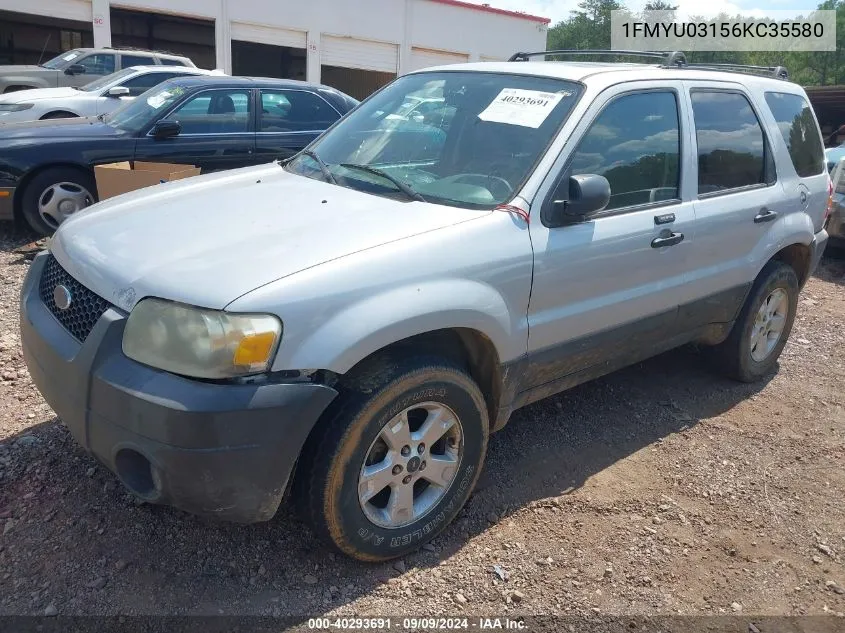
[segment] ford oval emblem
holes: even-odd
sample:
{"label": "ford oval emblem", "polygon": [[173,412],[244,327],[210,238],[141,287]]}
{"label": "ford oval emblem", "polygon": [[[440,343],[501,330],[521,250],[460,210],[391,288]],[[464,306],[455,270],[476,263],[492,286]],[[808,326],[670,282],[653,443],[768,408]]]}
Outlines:
{"label": "ford oval emblem", "polygon": [[72,296],[70,291],[65,285],[58,285],[54,288],[53,295],[54,303],[59,310],[67,310],[70,306],[72,302]]}

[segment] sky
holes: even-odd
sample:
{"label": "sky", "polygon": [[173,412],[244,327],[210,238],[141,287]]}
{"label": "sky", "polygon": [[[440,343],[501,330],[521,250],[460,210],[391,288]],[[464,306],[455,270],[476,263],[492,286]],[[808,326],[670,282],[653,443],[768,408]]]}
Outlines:
{"label": "sky", "polygon": [[[672,0],[672,4],[678,4],[680,14],[714,15],[724,11],[729,14],[743,13],[753,17],[761,17],[766,15],[768,10],[794,11],[796,15],[817,8],[820,0],[706,0]],[[476,4],[488,3],[493,7],[512,10],[521,10],[534,15],[551,18],[552,25],[569,17],[570,11],[576,8],[581,0],[467,0]],[[642,9],[648,0],[622,0],[623,4],[636,12]]]}

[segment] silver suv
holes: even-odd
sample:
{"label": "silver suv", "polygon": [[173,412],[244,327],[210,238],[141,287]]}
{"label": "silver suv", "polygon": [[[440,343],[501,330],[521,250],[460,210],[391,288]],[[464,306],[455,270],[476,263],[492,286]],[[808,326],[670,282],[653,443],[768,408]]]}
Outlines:
{"label": "silver suv", "polygon": [[87,84],[98,78],[132,66],[161,65],[195,67],[194,63],[187,57],[173,54],[139,49],[87,48],[80,48],[64,52],[40,65],[10,65],[0,66],[0,94],[36,88],[77,87]]}
{"label": "silver suv", "polygon": [[[80,443],[142,499],[246,523],[271,519],[288,492],[318,534],[350,556],[369,561],[399,557],[438,535],[461,510],[482,470],[489,434],[502,428],[517,408],[672,348],[694,342],[707,346],[718,366],[739,381],[756,381],[775,369],[797,313],[799,292],[816,266],[828,240],[824,227],[830,192],[819,129],[803,89],[783,78],[694,67],[675,54],[665,63],[631,65],[534,61],[453,65],[406,74],[366,100],[292,160],[166,183],[98,203],[62,224],[46,251],[35,259],[22,290],[21,324],[24,355],[34,382]],[[403,116],[409,101],[438,100],[419,117]]]}

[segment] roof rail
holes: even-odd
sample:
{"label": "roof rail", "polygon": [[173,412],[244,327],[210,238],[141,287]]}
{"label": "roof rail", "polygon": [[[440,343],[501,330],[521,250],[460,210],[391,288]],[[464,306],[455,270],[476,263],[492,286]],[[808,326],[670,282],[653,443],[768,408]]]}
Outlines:
{"label": "roof rail", "polygon": [[529,61],[530,57],[535,57],[551,55],[563,55],[580,56],[593,55],[616,56],[629,56],[644,57],[663,60],[663,65],[668,67],[686,65],[686,59],[684,53],[679,51],[668,52],[650,51],[624,50],[592,49],[561,49],[536,52],[518,52],[511,56],[508,61]]}
{"label": "roof rail", "polygon": [[788,70],[783,66],[774,66],[770,67],[738,64],[722,63],[690,63],[684,67],[696,69],[732,72],[738,71],[743,72],[751,71],[750,74],[758,74],[772,77],[784,80],[789,80],[789,75]]}
{"label": "roof rail", "polygon": [[143,52],[154,54],[159,54],[170,55],[180,57],[186,57],[185,55],[162,49],[150,49],[138,47],[122,46],[106,46],[102,49],[114,50],[120,52],[120,51]]}
{"label": "roof rail", "polygon": [[583,56],[587,55],[624,56],[634,56],[663,60],[662,66],[684,68],[730,72],[747,72],[788,80],[790,75],[784,66],[774,66],[770,67],[727,63],[687,63],[685,53],[678,51],[667,52],[623,50],[586,49],[563,49],[529,53],[518,52],[511,56],[508,61],[528,61],[532,57],[543,57],[549,55],[560,55]]}

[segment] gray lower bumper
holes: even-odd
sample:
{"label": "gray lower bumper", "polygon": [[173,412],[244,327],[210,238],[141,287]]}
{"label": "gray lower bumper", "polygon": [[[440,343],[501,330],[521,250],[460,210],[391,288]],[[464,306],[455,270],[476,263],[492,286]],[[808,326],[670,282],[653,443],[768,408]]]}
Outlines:
{"label": "gray lower bumper", "polygon": [[337,392],[320,384],[215,384],[183,378],[136,363],[122,354],[122,337],[126,316],[112,307],[105,312],[83,343],[79,343],[60,324],[40,299],[38,282],[47,256],[43,253],[34,260],[22,290],[20,324],[24,358],[35,384],[81,445],[118,476],[129,489],[152,502],[169,504],[191,512],[243,522],[267,520],[276,512],[301,449],[311,429]]}

